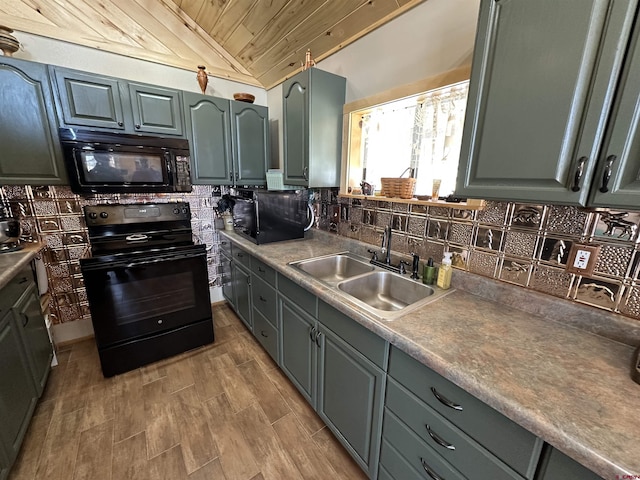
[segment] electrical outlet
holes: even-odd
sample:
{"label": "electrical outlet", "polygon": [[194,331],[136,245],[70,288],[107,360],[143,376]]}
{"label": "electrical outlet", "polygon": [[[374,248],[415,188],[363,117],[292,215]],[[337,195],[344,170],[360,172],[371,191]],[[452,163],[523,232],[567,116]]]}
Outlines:
{"label": "electrical outlet", "polygon": [[565,268],[567,272],[589,277],[593,275],[594,270],[601,247],[601,245],[597,245],[574,243],[571,248],[568,260]]}

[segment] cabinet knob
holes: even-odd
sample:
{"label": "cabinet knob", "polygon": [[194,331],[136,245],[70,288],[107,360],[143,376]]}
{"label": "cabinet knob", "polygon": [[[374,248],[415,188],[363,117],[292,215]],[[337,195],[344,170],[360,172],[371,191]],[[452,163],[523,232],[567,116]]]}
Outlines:
{"label": "cabinet knob", "polygon": [[572,192],[576,192],[580,191],[580,184],[584,170],[584,166],[588,157],[584,156],[578,160],[578,163],[574,177],[574,182],[571,188]]}
{"label": "cabinet knob", "polygon": [[260,332],[262,337],[267,338],[268,338],[268,336],[264,330],[260,330],[262,331]]}
{"label": "cabinet knob", "polygon": [[610,180],[612,173],[612,167],[617,157],[616,155],[609,155],[607,158],[605,168],[603,173],[602,184],[599,190],[602,193],[606,193],[609,191],[608,184]]}
{"label": "cabinet knob", "polygon": [[120,122],[117,122],[118,126],[122,127],[124,125],[122,121],[118,121]]}
{"label": "cabinet knob", "polygon": [[305,166],[302,173],[305,180],[308,180],[308,168],[309,167]]}
{"label": "cabinet knob", "polygon": [[138,124],[136,124],[135,127],[135,129],[139,129],[142,127]]}

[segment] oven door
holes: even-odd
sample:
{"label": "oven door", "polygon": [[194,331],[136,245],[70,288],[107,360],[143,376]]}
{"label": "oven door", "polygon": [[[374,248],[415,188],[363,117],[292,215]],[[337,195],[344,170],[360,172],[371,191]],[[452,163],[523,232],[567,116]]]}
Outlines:
{"label": "oven door", "polygon": [[101,348],[174,329],[212,317],[208,283],[205,245],[193,245],[158,250],[83,259],[81,263],[97,344]]}

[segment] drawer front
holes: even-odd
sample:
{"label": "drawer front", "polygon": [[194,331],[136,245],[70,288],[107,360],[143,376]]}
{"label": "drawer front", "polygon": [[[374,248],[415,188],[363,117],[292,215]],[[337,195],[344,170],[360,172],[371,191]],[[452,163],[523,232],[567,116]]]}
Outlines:
{"label": "drawer front", "polygon": [[[396,348],[391,348],[389,372],[392,377],[452,423],[458,427],[480,444],[525,477],[531,474],[531,465],[537,463],[542,442],[534,435],[430,369]],[[454,404],[457,409],[451,408]]]}
{"label": "drawer front", "polygon": [[[420,473],[424,479],[439,478],[450,480],[465,480],[464,476],[447,463],[438,453],[425,443],[390,411],[385,409],[383,432],[383,445],[381,461],[395,478],[401,479],[408,478],[417,478],[413,475],[403,477],[391,469],[392,464],[388,457],[389,453],[385,454],[385,447],[391,447],[406,460],[413,470]],[[472,478],[485,478],[479,476]]]}
{"label": "drawer front", "polygon": [[381,449],[381,457],[379,471],[378,480],[384,479],[395,480],[419,480],[430,479],[423,470],[422,474],[415,471],[409,463],[394,447],[390,445],[387,439],[383,439]]}
{"label": "drawer front", "polygon": [[318,301],[318,319],[326,326],[370,360],[377,366],[383,369],[386,369],[387,349],[387,342],[355,321],[324,302]]}
{"label": "drawer front", "polygon": [[317,297],[292,281],[284,276],[280,275],[278,279],[278,291],[286,296],[291,301],[306,312],[313,316],[315,319],[317,316]]}
{"label": "drawer front", "polygon": [[277,298],[276,291],[263,280],[259,277],[252,277],[252,299],[254,308],[261,312],[266,319],[274,326],[277,326]]}
{"label": "drawer front", "polygon": [[270,322],[267,321],[261,313],[254,308],[254,329],[253,327],[254,334],[263,347],[269,354],[276,363],[278,363],[278,350],[277,331]]}
{"label": "drawer front", "polygon": [[492,455],[428,406],[423,403],[392,379],[388,380],[386,406],[401,420],[455,468],[470,478],[474,477],[501,480],[518,480],[523,478],[496,457]]}
{"label": "drawer front", "polygon": [[232,258],[232,242],[226,238],[225,238],[221,236],[220,247],[221,252],[229,258]]}
{"label": "drawer front", "polygon": [[257,277],[261,278],[268,284],[275,288],[276,284],[276,273],[274,269],[255,257],[253,257],[251,266],[252,272]]}
{"label": "drawer front", "polygon": [[235,245],[233,248],[233,259],[245,267],[250,268],[251,264],[251,255],[246,252]]}

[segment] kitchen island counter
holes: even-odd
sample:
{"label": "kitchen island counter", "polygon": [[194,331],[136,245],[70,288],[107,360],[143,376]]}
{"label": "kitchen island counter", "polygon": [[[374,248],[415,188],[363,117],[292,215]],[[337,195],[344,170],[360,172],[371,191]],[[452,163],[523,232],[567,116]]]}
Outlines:
{"label": "kitchen island counter", "polygon": [[[225,236],[279,272],[312,292],[325,302],[336,308],[566,454],[605,478],[621,478],[625,475],[640,475],[640,417],[637,413],[640,386],[630,379],[630,366],[634,343],[640,334],[639,323],[611,314],[605,314],[615,324],[609,338],[592,333],[601,327],[602,315],[597,309],[575,305],[549,296],[463,272],[455,272],[452,285],[457,291],[388,322],[375,319],[355,303],[337,295],[329,286],[290,266],[290,262],[347,251],[365,256],[370,245],[322,232],[314,232],[304,239],[257,246],[233,232],[223,232]],[[582,329],[575,326],[575,317],[594,317],[582,319]],[[514,303],[526,308],[514,308]]]}

